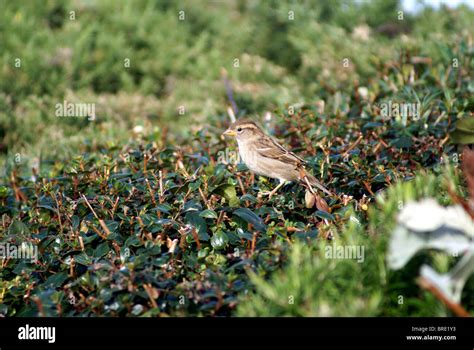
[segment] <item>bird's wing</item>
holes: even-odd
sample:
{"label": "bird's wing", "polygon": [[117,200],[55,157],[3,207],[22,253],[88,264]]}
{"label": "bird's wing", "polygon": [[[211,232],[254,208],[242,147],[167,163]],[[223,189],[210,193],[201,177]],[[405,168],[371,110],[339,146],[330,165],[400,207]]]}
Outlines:
{"label": "bird's wing", "polygon": [[274,159],[279,160],[286,163],[293,164],[296,166],[300,166],[306,163],[304,160],[293,153],[287,150],[270,137],[264,137],[256,142],[256,150],[261,156]]}

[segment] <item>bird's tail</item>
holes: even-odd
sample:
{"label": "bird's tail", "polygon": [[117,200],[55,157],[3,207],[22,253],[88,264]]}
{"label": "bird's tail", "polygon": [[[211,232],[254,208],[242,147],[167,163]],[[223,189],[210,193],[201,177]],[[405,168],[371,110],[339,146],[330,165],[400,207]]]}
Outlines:
{"label": "bird's tail", "polygon": [[[331,196],[335,195],[332,193],[321,184],[313,175],[306,173],[305,175],[310,185],[315,187],[322,191]],[[303,181],[305,181],[304,178]]]}

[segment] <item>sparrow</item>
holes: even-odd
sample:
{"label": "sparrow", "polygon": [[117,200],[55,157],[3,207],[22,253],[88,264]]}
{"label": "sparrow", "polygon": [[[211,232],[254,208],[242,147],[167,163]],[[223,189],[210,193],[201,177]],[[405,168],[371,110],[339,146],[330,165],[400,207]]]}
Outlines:
{"label": "sparrow", "polygon": [[271,198],[286,182],[296,181],[309,188],[313,186],[329,195],[333,195],[315,177],[308,173],[304,166],[308,163],[292,152],[287,150],[276,142],[273,138],[265,134],[263,130],[254,122],[248,119],[242,119],[234,122],[223,134],[225,136],[232,136],[236,138],[241,159],[249,169],[255,174],[271,178],[278,179],[279,183],[272,191],[263,193]]}

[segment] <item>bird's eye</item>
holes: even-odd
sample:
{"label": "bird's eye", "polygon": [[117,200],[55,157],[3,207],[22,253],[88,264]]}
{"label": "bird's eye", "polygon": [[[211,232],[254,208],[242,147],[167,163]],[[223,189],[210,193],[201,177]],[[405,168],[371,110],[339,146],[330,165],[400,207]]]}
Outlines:
{"label": "bird's eye", "polygon": [[237,132],[241,132],[242,130],[242,129],[240,126],[238,129],[237,127]]}

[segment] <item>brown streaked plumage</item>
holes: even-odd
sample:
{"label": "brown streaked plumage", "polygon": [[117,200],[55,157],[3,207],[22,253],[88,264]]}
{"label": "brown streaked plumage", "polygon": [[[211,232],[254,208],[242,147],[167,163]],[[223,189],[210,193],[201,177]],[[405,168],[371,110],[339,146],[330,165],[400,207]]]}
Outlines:
{"label": "brown streaked plumage", "polygon": [[306,162],[295,154],[287,150],[276,142],[274,139],[264,133],[260,127],[253,121],[245,119],[235,121],[223,135],[235,136],[237,141],[240,155],[242,160],[253,173],[268,177],[277,179],[281,182],[275,189],[267,194],[271,197],[287,181],[296,181],[308,185],[314,186],[327,194],[332,195],[325,187],[321,185],[317,179],[306,171],[305,166]]}

